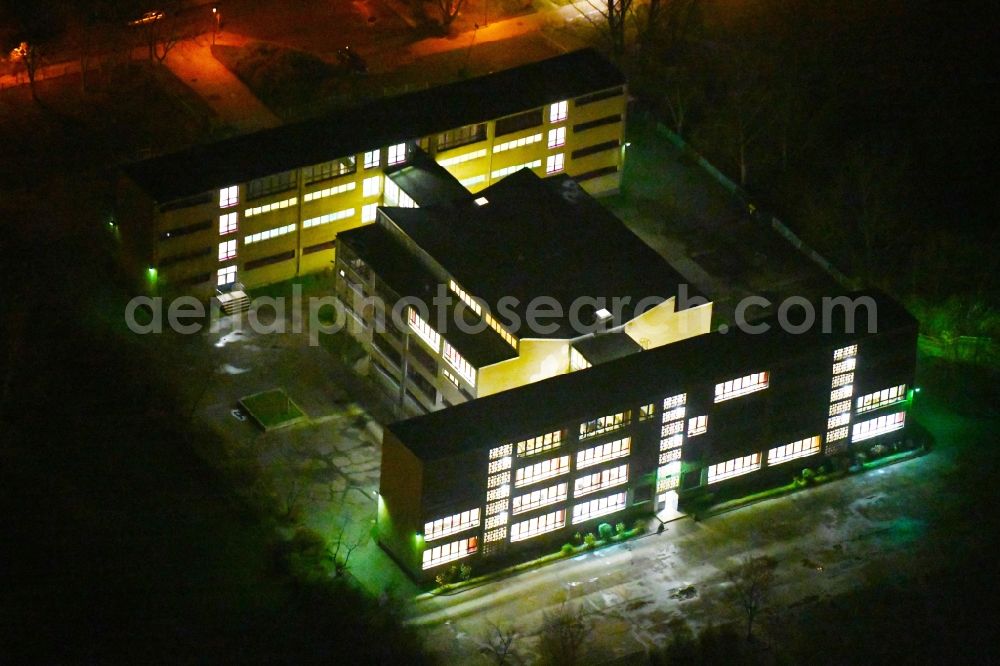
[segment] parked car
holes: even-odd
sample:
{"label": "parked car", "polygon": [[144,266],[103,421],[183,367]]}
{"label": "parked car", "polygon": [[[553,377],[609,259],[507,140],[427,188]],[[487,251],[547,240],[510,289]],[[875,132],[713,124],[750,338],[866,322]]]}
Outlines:
{"label": "parked car", "polygon": [[349,46],[345,46],[337,50],[336,54],[339,62],[353,72],[363,74],[367,74],[367,65],[364,59],[353,49]]}

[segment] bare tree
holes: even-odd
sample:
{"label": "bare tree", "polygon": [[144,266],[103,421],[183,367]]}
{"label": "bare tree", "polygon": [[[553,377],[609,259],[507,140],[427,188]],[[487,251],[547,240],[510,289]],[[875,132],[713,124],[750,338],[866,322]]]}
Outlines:
{"label": "bare tree", "polygon": [[488,657],[491,661],[499,666],[511,663],[517,658],[513,649],[513,645],[518,637],[516,630],[512,627],[504,627],[497,623],[489,622],[490,627],[486,634],[483,647],[480,652]]}
{"label": "bare tree", "polygon": [[588,622],[581,605],[573,609],[564,601],[557,610],[544,613],[539,645],[543,663],[554,665],[575,665],[583,653],[589,633]]}
{"label": "bare tree", "polygon": [[774,573],[777,563],[774,559],[766,556],[752,556],[748,554],[742,557],[738,566],[727,573],[727,578],[732,586],[731,590],[733,599],[744,613],[747,621],[746,639],[750,641],[753,637],[752,631],[755,620],[765,604],[773,587],[774,579]]}
{"label": "bare tree", "polygon": [[465,5],[466,0],[435,0],[435,3],[440,12],[440,21],[443,28],[448,29]]}
{"label": "bare tree", "polygon": [[603,33],[609,44],[610,49],[615,56],[624,55],[626,48],[627,26],[632,13],[632,9],[634,0],[588,0],[587,4],[600,18],[593,18],[590,11],[578,7],[578,11],[596,28]]}
{"label": "bare tree", "polygon": [[24,67],[28,78],[31,95],[33,100],[38,101],[35,83],[37,73],[43,61],[43,54],[41,48],[37,43],[32,42],[23,41],[11,51],[10,57],[13,62],[20,62]]}
{"label": "bare tree", "polygon": [[366,543],[368,538],[368,533],[362,529],[353,533],[348,533],[347,525],[345,521],[339,527],[332,540],[328,549],[328,553],[334,568],[334,576],[339,578],[346,574],[349,568],[349,561],[353,553],[358,548]]}

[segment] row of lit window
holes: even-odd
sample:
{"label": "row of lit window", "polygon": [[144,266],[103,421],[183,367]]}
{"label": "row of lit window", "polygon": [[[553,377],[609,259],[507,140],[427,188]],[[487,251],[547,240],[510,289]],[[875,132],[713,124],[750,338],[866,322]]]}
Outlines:
{"label": "row of lit window", "polygon": [[576,468],[579,469],[599,464],[618,458],[628,456],[630,452],[631,437],[624,438],[601,444],[578,452],[576,458]]}
{"label": "row of lit window", "polygon": [[334,222],[340,220],[349,218],[354,216],[355,212],[355,208],[350,208],[326,214],[321,216],[307,219],[303,221],[303,228],[310,228]]}
{"label": "row of lit window", "polygon": [[538,535],[550,532],[563,528],[566,523],[566,509],[560,509],[545,515],[533,517],[527,520],[512,524],[510,530],[510,541],[513,542],[524,540]]}
{"label": "row of lit window", "polygon": [[514,515],[539,508],[567,499],[568,485],[565,481],[549,487],[540,489],[514,497],[512,501],[512,512]]}
{"label": "row of lit window", "polygon": [[244,217],[251,217],[263,214],[297,205],[298,201],[297,197],[292,197],[284,200],[263,205],[250,208],[244,210]]}
{"label": "row of lit window", "polygon": [[494,145],[492,150],[494,154],[541,142],[542,138],[542,133],[537,133],[532,135]]}
{"label": "row of lit window", "polygon": [[577,478],[574,482],[574,497],[579,497],[597,491],[627,483],[628,479],[628,465],[624,464],[616,467],[606,469],[583,477]]}
{"label": "row of lit window", "polygon": [[516,350],[517,348],[517,340],[515,336],[510,333],[487,311],[483,316],[484,321],[508,343],[512,347]]}
{"label": "row of lit window", "polygon": [[472,186],[486,181],[486,176],[482,174],[463,179],[459,181],[462,186],[468,188]]}
{"label": "row of lit window", "polygon": [[252,244],[291,233],[297,228],[297,224],[293,223],[245,236],[243,245],[248,245]]}
{"label": "row of lit window", "polygon": [[896,413],[878,417],[854,425],[852,433],[852,442],[862,441],[868,439],[903,428],[905,424],[905,412],[896,412]]}
{"label": "row of lit window", "polygon": [[478,538],[474,536],[450,543],[423,550],[423,561],[422,568],[427,569],[445,563],[463,558],[472,555],[477,552],[478,546]]}
{"label": "row of lit window", "polygon": [[515,473],[515,487],[520,487],[558,476],[569,472],[570,458],[568,455],[547,460],[531,465],[517,469]]}
{"label": "row of lit window", "polygon": [[439,165],[445,167],[459,164],[481,158],[486,156],[487,152],[484,148],[478,150],[442,159],[438,161]]}
{"label": "row of lit window", "polygon": [[817,435],[812,437],[806,438],[784,445],[770,449],[768,453],[767,462],[768,465],[775,465],[792,460],[817,454],[820,452],[821,440],[820,436]]}
{"label": "row of lit window", "polygon": [[857,412],[862,413],[874,410],[904,401],[906,396],[906,384],[899,385],[861,396],[857,400]]}
{"label": "row of lit window", "polygon": [[716,403],[738,397],[767,388],[769,383],[768,372],[764,372],[752,373],[743,377],[716,384],[715,389],[715,401]]}
{"label": "row of lit window", "polygon": [[449,280],[449,287],[459,298],[465,304],[477,315],[482,315],[482,308],[480,304],[475,301],[472,297],[453,280]]}
{"label": "row of lit window", "polygon": [[573,371],[583,370],[592,367],[592,364],[574,347],[570,347],[570,370]]}
{"label": "row of lit window", "polygon": [[562,433],[561,429],[553,432],[543,434],[517,442],[516,447],[518,457],[527,457],[558,448],[561,445]]}
{"label": "row of lit window", "polygon": [[625,508],[626,502],[626,492],[619,492],[606,497],[602,497],[579,504],[573,506],[573,512],[572,523],[576,524],[601,516],[616,512]]}
{"label": "row of lit window", "polygon": [[430,541],[445,537],[474,527],[478,527],[480,522],[480,508],[475,508],[457,514],[425,523],[424,532],[424,537],[425,541]]}
{"label": "row of lit window", "polygon": [[506,167],[492,171],[491,176],[494,180],[505,177],[523,168],[527,168],[532,169],[541,167],[541,159],[525,163]]}
{"label": "row of lit window", "polygon": [[308,202],[344,193],[356,189],[356,183],[353,181],[340,185],[315,191],[304,195],[304,202]]}
{"label": "row of lit window", "polygon": [[625,410],[621,412],[597,418],[580,424],[579,439],[583,439],[611,432],[627,426],[631,420],[631,410]]}
{"label": "row of lit window", "polygon": [[761,467],[761,453],[754,453],[712,465],[708,467],[707,483],[710,484],[759,470]]}
{"label": "row of lit window", "polygon": [[443,348],[442,357],[457,371],[459,375],[473,386],[476,384],[476,369],[465,359],[460,355],[454,347],[445,340],[443,344]]}
{"label": "row of lit window", "polygon": [[439,352],[440,348],[441,337],[416,311],[413,307],[408,307],[408,323],[411,329],[435,352]]}

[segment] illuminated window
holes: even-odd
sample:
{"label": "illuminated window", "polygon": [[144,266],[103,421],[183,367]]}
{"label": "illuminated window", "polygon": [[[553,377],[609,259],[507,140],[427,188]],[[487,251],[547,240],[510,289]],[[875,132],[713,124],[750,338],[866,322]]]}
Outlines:
{"label": "illuminated window", "polygon": [[220,235],[223,235],[237,231],[238,225],[238,214],[234,212],[226,214],[220,216],[219,221],[219,231]]}
{"label": "illuminated window", "polygon": [[833,374],[839,374],[853,371],[856,367],[856,357],[851,357],[842,361],[834,363],[833,368]]}
{"label": "illuminated window", "polygon": [[514,497],[512,501],[512,512],[514,515],[546,506],[567,499],[568,484],[564,482],[552,486]]}
{"label": "illuminated window", "polygon": [[707,415],[700,415],[692,418],[688,420],[688,436],[691,437],[705,433],[707,430]]}
{"label": "illuminated window", "polygon": [[513,450],[513,446],[510,444],[506,444],[499,447],[492,448],[489,454],[490,460],[494,460],[500,458],[510,456]]}
{"label": "illuminated window", "polygon": [[567,473],[569,469],[570,456],[563,456],[544,461],[517,469],[515,473],[515,487],[520,487]]}
{"label": "illuminated window", "polygon": [[622,439],[616,440],[595,446],[578,452],[576,460],[576,468],[580,469],[609,461],[618,458],[628,456],[630,452],[631,437],[627,437]]}
{"label": "illuminated window", "polygon": [[523,440],[517,443],[516,448],[518,457],[527,457],[548,451],[558,448],[561,444],[562,431],[559,430]]}
{"label": "illuminated window", "polygon": [[356,159],[354,155],[302,168],[304,183],[309,184],[356,172]]}
{"label": "illuminated window", "polygon": [[408,322],[410,327],[433,351],[438,352],[440,348],[441,337],[416,311],[413,307],[408,307]]}
{"label": "illuminated window", "polygon": [[456,375],[445,368],[441,368],[442,374],[451,384],[457,387],[461,387],[458,377]]}
{"label": "illuminated window", "polygon": [[413,199],[404,191],[399,188],[390,178],[385,181],[385,205],[390,206],[396,206],[404,208],[415,208],[419,207]]}
{"label": "illuminated window", "polygon": [[660,450],[663,451],[676,448],[681,447],[683,442],[683,434],[675,434],[662,439],[660,445]]}
{"label": "illuminated window", "polygon": [[536,134],[497,144],[493,148],[493,153],[499,153],[537,143],[542,141],[542,133],[536,133]]}
{"label": "illuminated window", "polygon": [[355,208],[349,208],[320,216],[314,218],[310,218],[303,221],[303,228],[309,228],[326,224],[336,221],[349,218],[354,216],[355,212]]}
{"label": "illuminated window", "polygon": [[547,156],[546,171],[549,174],[556,173],[562,171],[564,167],[564,153],[558,153],[558,154]]}
{"label": "illuminated window", "polygon": [[362,205],[361,214],[361,222],[371,222],[375,221],[377,212],[377,203]]}
{"label": "illuminated window", "polygon": [[439,134],[437,138],[436,144],[438,151],[445,150],[485,140],[487,133],[486,123],[478,123],[450,130]]}
{"label": "illuminated window", "polygon": [[838,388],[845,385],[853,383],[854,375],[853,371],[848,373],[838,374],[833,376],[832,383],[832,388]]}
{"label": "illuminated window", "polygon": [[587,494],[626,483],[628,480],[628,465],[624,464],[578,478],[574,481],[574,497],[580,497]]}
{"label": "illuminated window", "polygon": [[664,416],[664,421],[666,421],[666,413],[670,410],[676,407],[681,406],[686,404],[686,393],[676,395],[665,398],[663,402]]}
{"label": "illuminated window", "polygon": [[755,373],[736,379],[716,384],[715,389],[715,403],[720,402],[745,395],[768,388],[769,382],[769,372]]}
{"label": "illuminated window", "polygon": [[363,180],[363,191],[362,193],[364,197],[369,197],[379,195],[381,176],[372,176]]}
{"label": "illuminated window", "polygon": [[487,153],[486,148],[443,159],[438,161],[439,165],[446,167],[459,164],[481,158],[486,156]]}
{"label": "illuminated window", "polygon": [[846,438],[849,430],[848,427],[844,426],[828,431],[826,439],[828,443],[841,440]]}
{"label": "illuminated window", "polygon": [[[504,456],[490,462],[488,468],[488,474],[492,475],[505,470],[509,470],[512,464],[512,457],[508,455],[509,456]],[[509,480],[509,474],[507,474],[507,480]]]}
{"label": "illuminated window", "polygon": [[236,241],[234,238],[233,240],[225,241],[219,244],[219,248],[218,257],[220,262],[235,258],[236,256]]}
{"label": "illuminated window", "polygon": [[481,174],[471,177],[463,179],[459,181],[462,186],[468,188],[472,186],[486,181],[486,176]]}
{"label": "illuminated window", "polygon": [[684,418],[686,411],[686,407],[682,405],[671,409],[667,409],[663,412],[662,421],[664,424]]}
{"label": "illuminated window", "polygon": [[517,339],[510,333],[487,311],[483,315],[484,321],[506,341],[509,345],[515,349],[517,349]]}
{"label": "illuminated window", "polygon": [[238,186],[234,186],[224,187],[219,190],[219,194],[220,208],[226,208],[239,204]]}
{"label": "illuminated window", "polygon": [[477,206],[482,206],[486,205],[490,202],[489,201],[486,197],[480,196],[475,199],[474,202]]}
{"label": "illuminated window", "polygon": [[464,303],[477,315],[482,315],[482,306],[477,302],[453,280],[449,280],[449,287],[460,299]]}
{"label": "illuminated window", "polygon": [[406,144],[403,143],[393,145],[388,147],[388,156],[387,161],[388,165],[395,165],[406,161]]}
{"label": "illuminated window", "polygon": [[754,453],[710,466],[708,470],[707,483],[710,484],[722,481],[730,478],[754,472],[760,469],[761,465],[761,453]]}
{"label": "illuminated window", "polygon": [[834,416],[845,412],[849,412],[851,408],[851,400],[843,400],[838,402],[832,403],[830,406],[829,415]]}
{"label": "illuminated window", "polygon": [[478,527],[480,523],[480,508],[475,508],[450,516],[425,523],[424,532],[424,541],[430,541],[445,537],[474,527]]}
{"label": "illuminated window", "polygon": [[565,145],[566,137],[566,127],[562,126],[548,131],[548,146],[550,149]]}
{"label": "illuminated window", "polygon": [[570,349],[570,365],[571,371],[576,371],[586,369],[592,367],[592,365],[576,348],[572,347]]}
{"label": "illuminated window", "polygon": [[467,361],[446,341],[444,341],[443,351],[442,356],[458,373],[462,377],[472,385],[475,386],[476,380],[476,369]]}
{"label": "illuminated window", "polygon": [[318,190],[304,195],[304,202],[308,202],[352,191],[356,188],[356,183],[353,181],[337,186]]}
{"label": "illuminated window", "polygon": [[858,347],[854,344],[838,349],[834,351],[834,362],[841,361],[847,358],[856,356]]}
{"label": "illuminated window", "polygon": [[510,484],[504,484],[487,492],[487,502],[492,502],[509,497],[510,495]]}
{"label": "illuminated window", "polygon": [[471,537],[425,550],[424,549],[422,569],[426,569],[469,556],[477,552],[478,542],[478,537]]}
{"label": "illuminated window", "polygon": [[484,537],[486,542],[492,542],[501,541],[506,538],[506,527],[501,527],[496,529],[490,530],[486,532]]}
{"label": "illuminated window", "polygon": [[853,393],[853,385],[849,385],[836,389],[831,392],[831,402],[837,402],[851,397]]}
{"label": "illuminated window", "polygon": [[862,413],[874,410],[904,401],[906,397],[906,384],[900,384],[900,385],[888,388],[861,396],[857,400],[857,412]]}
{"label": "illuminated window", "polygon": [[904,427],[905,423],[905,412],[899,412],[882,416],[853,425],[852,442],[856,442],[865,440],[898,430]]}
{"label": "illuminated window", "polygon": [[839,414],[828,418],[828,429],[833,429],[840,426],[847,425],[850,421],[850,412]]}
{"label": "illuminated window", "polygon": [[661,438],[665,438],[669,436],[684,432],[684,420],[678,420],[664,424],[661,428]]}
{"label": "illuminated window", "polygon": [[244,210],[244,217],[251,217],[281,209],[285,209],[291,206],[297,205],[297,197],[292,197],[284,200],[250,208]]}
{"label": "illuminated window", "polygon": [[509,471],[498,474],[492,475],[488,477],[487,487],[490,488],[496,487],[502,484],[509,484],[510,479],[510,475]]}
{"label": "illuminated window", "polygon": [[525,163],[506,167],[493,171],[491,175],[493,179],[501,178],[511,174],[523,168],[537,168],[541,167],[541,159]]}
{"label": "illuminated window", "polygon": [[512,525],[510,532],[510,541],[513,542],[524,540],[536,536],[563,528],[565,524],[566,512],[564,508],[551,513],[529,519]]}
{"label": "illuminated window", "polygon": [[659,455],[658,464],[663,465],[670,462],[680,460],[681,456],[681,448],[677,448],[672,450],[664,451]]}
{"label": "illuminated window", "polygon": [[244,245],[248,245],[278,237],[294,232],[297,226],[293,223],[245,236],[244,239]]}
{"label": "illuminated window", "polygon": [[631,410],[625,410],[625,411],[605,416],[580,424],[579,438],[582,439],[615,431],[628,425],[631,420]]}
{"label": "illuminated window", "polygon": [[572,522],[575,524],[624,509],[626,504],[626,493],[621,492],[609,496],[596,499],[573,506],[573,515]]}
{"label": "illuminated window", "polygon": [[488,530],[507,524],[508,520],[508,514],[505,510],[491,516],[487,517],[484,524],[484,528]]}
{"label": "illuminated window", "polygon": [[217,274],[217,286],[224,286],[235,283],[236,279],[236,266],[232,265],[218,269]]}
{"label": "illuminated window", "polygon": [[655,403],[649,403],[649,404],[641,406],[639,412],[639,421],[647,420],[655,416]]}
{"label": "illuminated window", "polygon": [[821,437],[817,435],[815,436],[803,439],[784,445],[773,448],[768,451],[767,461],[768,465],[775,465],[792,460],[818,454],[820,451]]}
{"label": "illuminated window", "polygon": [[364,168],[367,169],[378,167],[380,163],[380,150],[365,151],[364,158]]}
{"label": "illuminated window", "polygon": [[550,105],[550,111],[549,116],[551,124],[566,120],[568,113],[568,101],[561,101]]}

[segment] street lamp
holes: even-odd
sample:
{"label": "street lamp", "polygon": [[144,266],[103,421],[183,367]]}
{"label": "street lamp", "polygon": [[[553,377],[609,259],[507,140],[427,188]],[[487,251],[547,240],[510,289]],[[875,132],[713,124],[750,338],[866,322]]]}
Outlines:
{"label": "street lamp", "polygon": [[215,44],[216,38],[221,26],[221,14],[218,10],[218,6],[213,6],[211,10],[213,17],[213,39],[212,43]]}

